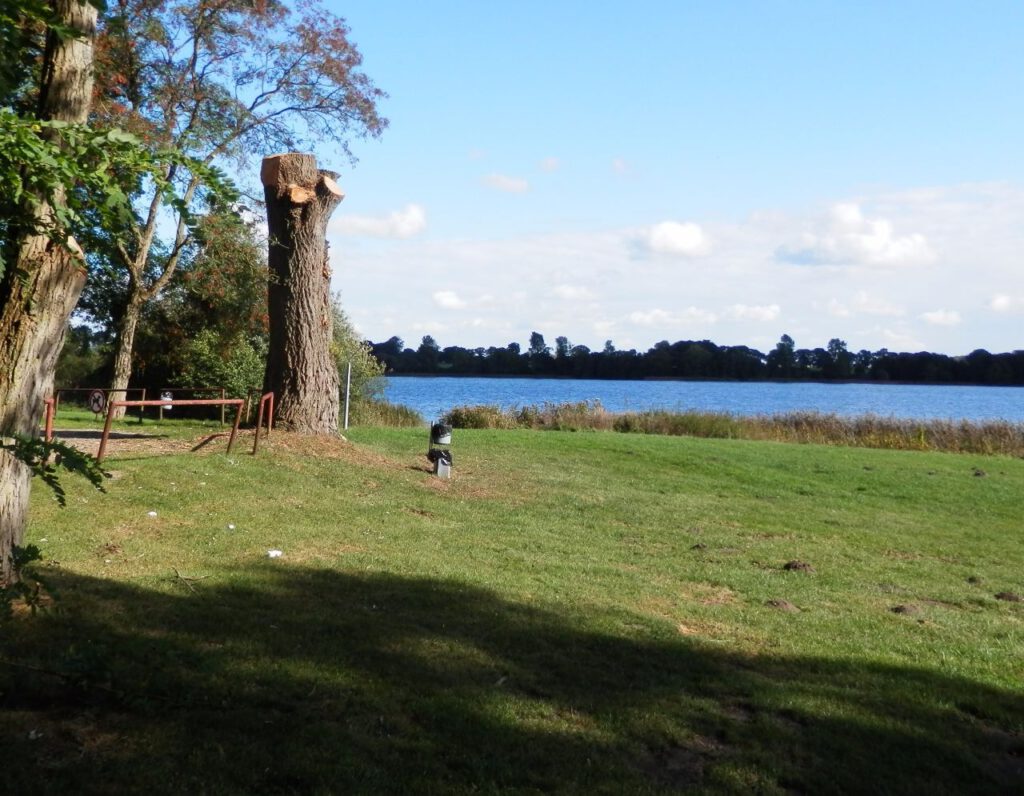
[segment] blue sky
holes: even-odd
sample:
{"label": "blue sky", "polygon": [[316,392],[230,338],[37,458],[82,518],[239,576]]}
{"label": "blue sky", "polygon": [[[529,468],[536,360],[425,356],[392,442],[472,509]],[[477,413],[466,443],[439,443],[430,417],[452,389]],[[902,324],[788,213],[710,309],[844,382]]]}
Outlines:
{"label": "blue sky", "polygon": [[599,348],[609,338],[620,348],[646,349],[660,340],[698,339],[770,349],[784,332],[810,348],[841,336],[852,349],[935,350],[953,354],[1024,347],[1024,108],[1024,5],[1016,3],[603,2],[423,3],[358,1],[328,5],[348,21],[372,79],[391,96],[381,106],[391,125],[380,141],[356,141],[354,168],[335,150],[318,151],[323,166],[339,169],[347,197],[330,226],[335,286],[361,333],[376,341],[397,334],[413,347],[428,332],[444,345],[485,346],[527,341],[532,330]]}

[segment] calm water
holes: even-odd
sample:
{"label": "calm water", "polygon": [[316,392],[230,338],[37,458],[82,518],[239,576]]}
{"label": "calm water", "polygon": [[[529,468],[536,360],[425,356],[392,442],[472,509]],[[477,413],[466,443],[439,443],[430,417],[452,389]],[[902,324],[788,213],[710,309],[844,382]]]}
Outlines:
{"label": "calm water", "polygon": [[609,411],[640,411],[650,409],[722,411],[743,415],[808,410],[851,416],[866,414],[921,419],[989,420],[998,419],[1024,423],[1024,388],[861,384],[644,381],[622,381],[446,377],[393,377],[386,379],[385,397],[392,402],[405,404],[419,411],[429,421],[457,405],[494,404],[505,407],[581,401],[596,399]]}

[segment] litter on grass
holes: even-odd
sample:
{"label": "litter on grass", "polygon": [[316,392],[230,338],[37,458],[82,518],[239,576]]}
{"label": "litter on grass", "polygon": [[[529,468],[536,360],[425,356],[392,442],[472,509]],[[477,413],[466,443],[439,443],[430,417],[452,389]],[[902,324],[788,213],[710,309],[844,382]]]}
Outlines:
{"label": "litter on grass", "polygon": [[267,555],[270,558],[277,558],[283,556],[283,551],[275,549],[270,549],[272,550],[268,550]]}

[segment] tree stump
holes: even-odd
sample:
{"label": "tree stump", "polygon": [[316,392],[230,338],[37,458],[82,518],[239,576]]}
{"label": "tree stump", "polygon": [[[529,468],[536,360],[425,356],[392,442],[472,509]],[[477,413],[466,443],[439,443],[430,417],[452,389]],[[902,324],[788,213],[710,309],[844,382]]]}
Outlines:
{"label": "tree stump", "polygon": [[265,157],[260,171],[267,205],[270,280],[268,291],[270,338],[264,389],[275,393],[276,423],[300,433],[333,434],[339,431],[339,375],[331,352],[332,318],[328,248],[325,236],[329,217],[345,196],[336,183],[337,173],[318,169],[313,154],[289,153]]}

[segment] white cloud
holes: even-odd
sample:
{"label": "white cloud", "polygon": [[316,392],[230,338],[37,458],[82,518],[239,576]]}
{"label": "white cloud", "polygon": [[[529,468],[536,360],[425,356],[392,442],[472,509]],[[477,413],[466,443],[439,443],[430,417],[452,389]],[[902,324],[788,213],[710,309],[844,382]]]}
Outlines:
{"label": "white cloud", "polygon": [[431,295],[436,305],[444,309],[450,309],[454,310],[466,308],[466,302],[459,297],[454,291],[436,291]]}
{"label": "white cloud", "polygon": [[895,317],[901,317],[906,315],[906,310],[902,306],[868,293],[864,289],[854,293],[849,302],[845,303],[835,298],[830,299],[824,306],[827,313],[831,316],[837,318],[848,318],[858,315],[865,315]]}
{"label": "white cloud", "polygon": [[624,175],[630,172],[630,166],[623,158],[616,158],[612,160],[611,167],[612,170],[615,174]]}
{"label": "white cloud", "polygon": [[840,318],[847,318],[852,316],[852,311],[844,304],[837,299],[833,298],[829,300],[826,306],[826,310],[830,316]]}
{"label": "white cloud", "polygon": [[509,193],[523,193],[527,192],[529,188],[529,184],[526,179],[498,174],[489,174],[484,177],[483,181],[485,185],[499,191]]}
{"label": "white cloud", "polygon": [[342,216],[331,222],[330,227],[332,231],[346,235],[396,239],[407,239],[419,234],[425,230],[427,225],[424,207],[417,204],[410,204],[401,210],[395,211],[384,217],[354,216]]}
{"label": "white cloud", "polygon": [[1001,313],[1014,313],[1024,311],[1024,297],[1017,297],[1005,294],[998,294],[992,297],[989,306],[994,312]]}
{"label": "white cloud", "polygon": [[920,317],[928,323],[933,325],[942,326],[955,326],[961,324],[961,317],[958,311],[944,310],[938,310],[921,313]]}
{"label": "white cloud", "polygon": [[[1020,349],[1020,320],[1024,315],[1024,274],[1020,254],[1024,249],[1024,186],[956,186],[911,194],[872,195],[856,199],[862,217],[889,219],[896,238],[914,231],[924,236],[937,255],[926,269],[851,267],[780,267],[775,252],[780,241],[797,241],[803,231],[820,232],[821,215],[770,209],[728,222],[683,215],[676,222],[692,221],[711,244],[706,254],[692,261],[654,253],[649,245],[653,223],[669,216],[654,216],[647,225],[566,230],[552,217],[541,234],[500,234],[492,229],[453,230],[440,239],[432,203],[429,234],[406,242],[348,238],[349,245],[332,247],[334,288],[344,290],[347,308],[369,339],[382,340],[394,335],[417,341],[412,324],[444,321],[443,345],[504,345],[513,340],[524,345],[533,329],[598,348],[610,337],[618,348],[647,349],[655,341],[707,337],[722,345],[753,345],[768,351],[785,331],[803,348],[823,347],[832,336],[847,340],[851,349],[931,350],[960,355],[979,347],[994,351]],[[959,310],[961,323],[952,327],[928,321],[924,313]],[[445,310],[432,295],[450,291],[463,307]],[[826,220],[837,225],[855,222],[859,215],[851,207]],[[775,301],[782,307],[775,319],[768,319]],[[470,326],[474,318],[486,320],[486,326]]]}
{"label": "white cloud", "polygon": [[893,330],[887,328],[882,331],[882,337],[886,342],[888,347],[898,351],[920,351],[926,348],[925,344],[918,339],[903,331]]}
{"label": "white cloud", "polygon": [[561,166],[561,161],[556,157],[546,157],[540,163],[540,169],[546,172],[553,172],[558,170]]}
{"label": "white cloud", "polygon": [[935,256],[925,236],[919,232],[898,236],[891,221],[884,218],[866,218],[857,203],[841,203],[834,206],[826,218],[818,222],[816,232],[804,232],[795,243],[780,247],[776,253],[778,259],[796,264],[825,265],[902,266],[931,262]]}
{"label": "white cloud", "polygon": [[692,222],[663,221],[651,227],[646,234],[646,244],[652,252],[660,254],[691,257],[706,253],[710,248],[708,238],[700,226]]}
{"label": "white cloud", "polygon": [[726,313],[730,318],[737,319],[741,319],[766,322],[775,320],[779,317],[781,309],[778,304],[755,306],[750,306],[742,304],[735,304],[730,307]]}
{"label": "white cloud", "polygon": [[636,311],[629,314],[628,318],[630,322],[642,326],[679,326],[697,323],[714,324],[717,320],[717,315],[712,312],[691,306],[677,313],[673,313],[662,309],[655,309],[645,312]]}
{"label": "white cloud", "polygon": [[579,301],[590,300],[594,298],[594,293],[588,287],[565,284],[554,286],[552,293],[559,298],[571,301]]}

